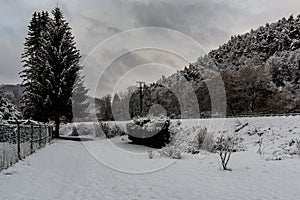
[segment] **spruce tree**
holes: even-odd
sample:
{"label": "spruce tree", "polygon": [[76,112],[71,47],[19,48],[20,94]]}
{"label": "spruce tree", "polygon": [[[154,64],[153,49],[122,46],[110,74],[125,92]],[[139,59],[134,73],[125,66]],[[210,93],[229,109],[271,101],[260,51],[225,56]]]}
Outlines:
{"label": "spruce tree", "polygon": [[51,118],[55,123],[55,137],[59,137],[59,126],[61,122],[61,118],[65,117],[67,121],[71,121],[72,103],[72,93],[76,78],[81,67],[79,64],[80,59],[80,55],[79,50],[76,49],[75,44],[74,37],[71,32],[71,28],[64,18],[63,14],[60,9],[61,8],[56,7],[52,11],[53,18],[49,25],[49,42],[50,44],[48,48],[48,60],[51,73],[50,72],[49,79],[49,90],[50,88],[49,97],[49,102],[51,109],[51,113],[50,111]]}
{"label": "spruce tree", "polygon": [[[74,88],[76,79],[82,67],[79,64],[81,56],[75,45],[74,37],[71,32],[71,28],[64,18],[63,14],[60,8],[56,7],[52,11],[53,18],[49,18],[47,11],[40,13],[35,12],[29,26],[28,36],[26,39],[24,52],[22,55],[22,60],[24,64],[24,70],[20,73],[23,80],[23,85],[25,89],[22,99],[23,105],[23,111],[26,117],[41,121],[54,121],[56,126],[54,136],[59,138],[59,127],[61,120],[72,121],[72,105],[73,101],[72,96],[73,91],[79,91]],[[79,85],[82,95],[86,94],[87,90],[83,87],[83,80]],[[81,101],[83,108],[84,106],[84,100]]]}
{"label": "spruce tree", "polygon": [[32,19],[28,27],[28,37],[25,38],[24,48],[24,52],[22,55],[22,59],[24,70],[20,74],[21,78],[23,78],[22,86],[25,88],[23,94],[21,101],[22,101],[22,108],[24,117],[46,122],[48,119],[48,114],[45,101],[47,94],[48,85],[47,84],[47,72],[48,74],[47,65],[47,53],[46,49],[49,44],[48,39],[48,30],[49,17],[47,12],[38,13],[34,12]]}

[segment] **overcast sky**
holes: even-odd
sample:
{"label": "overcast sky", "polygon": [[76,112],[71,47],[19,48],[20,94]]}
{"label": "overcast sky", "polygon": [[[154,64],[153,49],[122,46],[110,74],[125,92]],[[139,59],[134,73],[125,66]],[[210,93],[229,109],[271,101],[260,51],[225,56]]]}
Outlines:
{"label": "overcast sky", "polygon": [[[21,83],[18,74],[21,70],[20,56],[23,50],[23,43],[27,32],[27,28],[33,12],[45,10],[49,11],[57,5],[61,7],[67,20],[71,26],[76,39],[77,46],[84,58],[95,46],[113,35],[129,29],[145,27],[159,27],[166,28],[178,31],[189,36],[201,44],[206,51],[216,48],[220,45],[228,41],[231,35],[248,32],[252,27],[254,29],[266,23],[275,21],[283,17],[287,17],[292,14],[296,16],[300,13],[300,0],[225,0],[192,0],[188,1],[176,0],[163,0],[159,1],[149,0],[71,0],[0,0],[0,45],[1,49],[0,58],[0,84],[7,83]],[[110,57],[109,53],[116,55],[114,51],[118,51],[125,48],[120,42],[119,49],[108,49],[103,53],[102,57],[106,56]],[[194,62],[198,56],[198,52],[192,52],[192,50],[187,48],[193,56],[189,57],[189,62]],[[86,69],[84,73],[88,76],[95,72],[91,69]],[[88,86],[96,81],[88,77],[87,84]],[[104,67],[99,65],[98,67],[104,69]]]}

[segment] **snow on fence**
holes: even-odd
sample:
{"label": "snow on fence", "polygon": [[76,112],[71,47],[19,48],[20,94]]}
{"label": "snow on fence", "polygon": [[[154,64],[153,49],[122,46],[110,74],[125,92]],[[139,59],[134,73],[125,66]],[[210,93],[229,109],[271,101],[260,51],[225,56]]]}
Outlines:
{"label": "snow on fence", "polygon": [[37,150],[43,147],[50,142],[52,138],[53,128],[43,123],[42,123],[29,120],[25,121],[11,121],[7,124],[0,124],[0,171],[7,168],[20,160],[33,153]]}

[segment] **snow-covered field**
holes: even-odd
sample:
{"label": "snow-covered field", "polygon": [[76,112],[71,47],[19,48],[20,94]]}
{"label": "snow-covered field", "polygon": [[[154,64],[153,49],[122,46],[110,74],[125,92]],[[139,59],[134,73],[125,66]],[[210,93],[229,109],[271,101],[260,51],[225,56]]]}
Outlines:
{"label": "snow-covered field", "polygon": [[[200,154],[195,155],[184,153],[181,160],[172,160],[168,158],[163,158],[156,154],[152,160],[148,158],[147,151],[151,148],[130,144],[125,136],[111,139],[98,139],[82,142],[55,140],[53,144],[41,150],[6,170],[0,172],[0,200],[44,200],[60,199],[64,200],[83,199],[88,200],[101,199],[126,199],[130,200],[135,199],[169,199],[257,199],[299,199],[300,193],[300,159],[296,152],[294,140],[300,139],[300,116],[295,117],[249,118],[231,119],[216,119],[213,123],[210,119],[188,120],[181,120],[183,124],[179,125],[174,119],[171,129],[176,134],[173,140],[185,139],[192,140],[197,129],[192,126],[209,126],[208,131],[226,130],[230,133],[248,123],[249,124],[237,132],[243,139],[243,144],[245,151],[234,153],[228,165],[233,171],[223,171],[220,167],[218,155],[211,153],[206,155]],[[259,135],[255,132],[263,132],[263,145],[264,155],[262,159],[257,153]]]}
{"label": "snow-covered field", "polygon": [[243,128],[236,132],[238,136],[243,139],[242,146],[248,151],[257,152],[258,148],[259,134],[261,134],[262,142],[263,158],[267,160],[279,160],[281,159],[299,157],[295,154],[299,154],[296,141],[300,139],[300,116],[283,116],[279,117],[252,117],[242,118],[210,119],[181,120],[183,125],[177,126],[173,122],[173,131],[176,132],[176,137],[189,138],[191,141],[195,136],[194,126],[204,126],[208,127],[208,132],[211,132],[214,136],[218,135],[219,131],[223,131],[227,134],[235,133],[236,129]]}

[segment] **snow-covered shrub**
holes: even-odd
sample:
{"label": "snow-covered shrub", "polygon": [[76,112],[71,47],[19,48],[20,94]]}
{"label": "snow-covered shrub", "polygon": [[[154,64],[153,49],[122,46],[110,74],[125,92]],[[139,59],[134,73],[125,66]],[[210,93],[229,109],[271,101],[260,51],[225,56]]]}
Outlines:
{"label": "snow-covered shrub", "polygon": [[94,124],[95,132],[95,137],[106,138],[106,135],[105,135],[103,130],[100,124],[101,123],[96,123]]}
{"label": "snow-covered shrub", "polygon": [[162,148],[162,149],[157,152],[159,152],[161,157],[167,157],[173,159],[181,159],[182,157],[182,153],[183,153],[181,149],[178,148],[174,145],[168,145]]}
{"label": "snow-covered shrub", "polygon": [[195,154],[199,153],[199,149],[196,146],[194,141],[192,141],[185,139],[176,139],[178,140],[174,141],[168,145],[179,150],[182,152],[190,153]]}
{"label": "snow-covered shrub", "polygon": [[21,112],[18,111],[16,106],[11,103],[10,103],[8,99],[4,97],[3,93],[0,90],[0,121],[4,120],[8,120],[10,119],[12,120],[17,119],[21,119]]}
{"label": "snow-covered shrub", "polygon": [[264,143],[263,140],[264,139],[263,136],[265,133],[264,131],[259,131],[256,129],[255,129],[257,134],[259,137],[259,139],[257,143],[258,143],[258,149],[257,153],[259,154],[261,158],[264,158],[264,149],[267,147],[262,143]]}
{"label": "snow-covered shrub", "polygon": [[242,125],[242,124],[239,119],[236,119],[235,123],[236,125],[236,127],[238,127]]}
{"label": "snow-covered shrub", "polygon": [[72,134],[71,132],[70,136],[79,136],[79,134],[76,127],[74,126],[72,130]]}
{"label": "snow-covered shrub", "polygon": [[113,137],[117,136],[121,136],[126,135],[126,131],[125,133],[118,125],[115,124],[111,126],[111,134]]}
{"label": "snow-covered shrub", "polygon": [[78,123],[73,123],[63,124],[60,128],[60,134],[66,136],[80,136],[93,135],[94,133],[94,124],[82,122],[76,122]]}
{"label": "snow-covered shrub", "polygon": [[177,125],[176,121],[170,124],[170,145],[174,145],[178,148],[180,148],[183,152],[187,153],[198,154],[201,150],[205,150],[209,152],[212,152],[214,147],[214,138],[212,133],[208,133],[206,127],[200,126],[195,126]]}
{"label": "snow-covered shrub", "polygon": [[300,155],[300,140],[298,140],[296,141],[296,145],[298,152],[299,157]]}
{"label": "snow-covered shrub", "polygon": [[176,122],[177,126],[180,126],[182,124],[181,120],[177,120]]}
{"label": "snow-covered shrub", "polygon": [[102,131],[106,136],[108,138],[112,138],[117,136],[121,136],[126,134],[120,127],[115,124],[111,124],[107,122],[99,122],[100,127]]}
{"label": "snow-covered shrub", "polygon": [[207,128],[205,127],[202,128],[201,126],[197,131],[197,134],[195,138],[196,146],[198,149],[201,149],[207,134]]}
{"label": "snow-covered shrub", "polygon": [[258,134],[258,129],[255,127],[250,127],[249,125],[248,134],[250,136],[252,136]]}
{"label": "snow-covered shrub", "polygon": [[154,158],[154,154],[153,150],[148,150],[148,157],[149,159],[153,159]]}
{"label": "snow-covered shrub", "polygon": [[286,146],[282,148],[287,151],[289,155],[299,155],[300,157],[300,140],[298,139],[292,139],[287,143],[284,145]]}
{"label": "snow-covered shrub", "polygon": [[231,155],[237,145],[239,144],[240,140],[237,136],[238,135],[225,135],[225,133],[221,133],[216,139],[214,148],[215,152],[219,155],[221,159],[221,163],[223,168],[223,170],[229,170],[231,169],[227,168],[228,163],[231,157]]}
{"label": "snow-covered shrub", "polygon": [[132,141],[134,143],[148,146],[156,148],[160,148],[164,146],[170,142],[170,133],[169,129],[170,123],[170,119],[165,117],[147,117],[143,118],[136,118],[126,125],[126,127],[128,135],[128,139]]}
{"label": "snow-covered shrub", "polygon": [[213,152],[213,150],[214,152],[215,142],[213,134],[208,134],[210,133],[206,134],[206,136],[203,142],[201,149],[205,150],[209,152]]}
{"label": "snow-covered shrub", "polygon": [[263,138],[261,135],[259,138],[258,145],[258,149],[257,153],[259,154],[262,159],[264,154],[263,152],[263,148],[264,150],[263,145]]}
{"label": "snow-covered shrub", "polygon": [[110,132],[110,128],[108,124],[108,123],[103,122],[99,122],[100,127],[102,132],[105,134],[107,138],[109,138]]}

